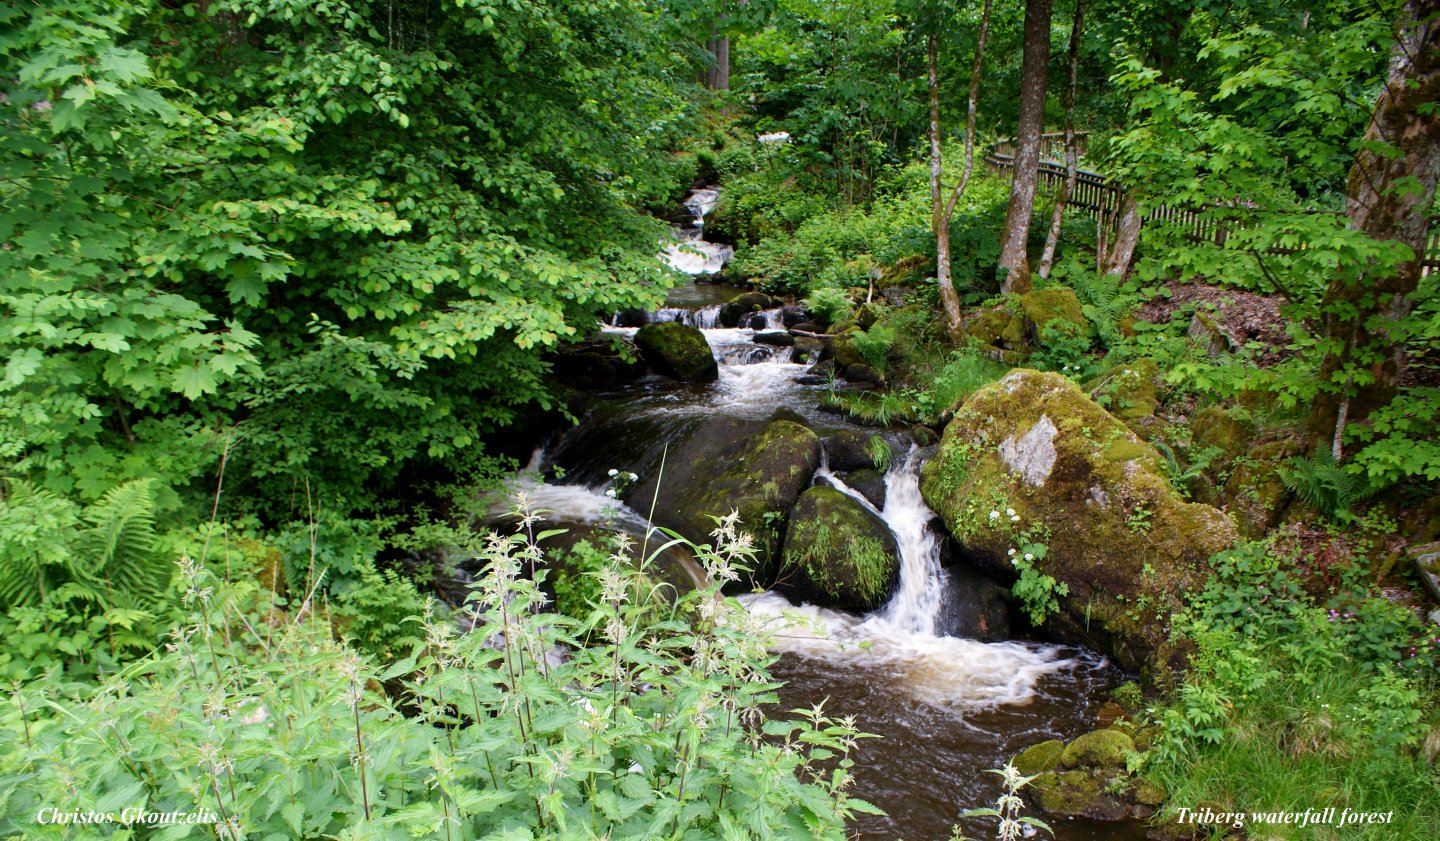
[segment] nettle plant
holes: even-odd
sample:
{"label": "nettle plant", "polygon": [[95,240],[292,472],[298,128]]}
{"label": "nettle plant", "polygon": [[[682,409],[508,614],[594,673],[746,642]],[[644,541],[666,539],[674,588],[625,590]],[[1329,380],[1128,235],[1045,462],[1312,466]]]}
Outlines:
{"label": "nettle plant", "polygon": [[152,837],[409,839],[844,838],[847,819],[876,808],[848,794],[857,732],[852,720],[835,720],[816,707],[788,719],[767,719],[760,706],[775,699],[763,641],[744,609],[719,593],[752,552],[733,515],[718,523],[715,548],[696,548],[712,583],[671,602],[639,598],[630,578],[642,576],[619,546],[599,574],[600,597],[585,621],[543,611],[544,559],[534,513],[521,512],[522,534],[486,536],[480,553],[486,568],[457,617],[430,610],[416,618],[424,643],[384,671],[334,638],[310,601],[286,618],[265,608],[243,611],[222,582],[196,563],[181,564],[189,620],[163,649],[75,701],[41,698],[37,688],[14,692],[4,714],[0,769],[0,835],[79,838],[107,836],[117,826],[37,826],[36,811],[49,804],[104,813],[139,805],[152,812],[210,810],[219,820],[209,827],[174,826]]}

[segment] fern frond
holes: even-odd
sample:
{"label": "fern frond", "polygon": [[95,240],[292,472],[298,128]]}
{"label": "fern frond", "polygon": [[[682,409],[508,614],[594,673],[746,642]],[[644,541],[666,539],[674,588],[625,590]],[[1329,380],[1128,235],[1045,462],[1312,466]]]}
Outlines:
{"label": "fern frond", "polygon": [[72,542],[78,523],[75,505],[55,494],[21,480],[11,479],[6,485],[6,493],[0,500],[0,608],[37,604],[69,576],[60,571],[69,568]]}
{"label": "fern frond", "polygon": [[1353,518],[1352,507],[1374,494],[1376,490],[1365,477],[1336,462],[1331,451],[1321,449],[1313,459],[1298,455],[1276,469],[1284,487],[1304,502],[1332,519],[1348,520]]}
{"label": "fern frond", "polygon": [[151,479],[138,479],[113,487],[96,503],[86,510],[84,518],[91,525],[79,535],[76,542],[76,555],[83,565],[83,577],[94,586],[98,585],[110,594],[110,600],[118,604],[150,604],[168,589],[172,566],[158,555],[154,524],[154,500]]}

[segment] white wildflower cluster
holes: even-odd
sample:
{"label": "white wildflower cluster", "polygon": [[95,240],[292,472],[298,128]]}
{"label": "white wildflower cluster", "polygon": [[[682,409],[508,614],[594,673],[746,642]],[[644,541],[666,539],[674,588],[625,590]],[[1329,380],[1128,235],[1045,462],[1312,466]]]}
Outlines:
{"label": "white wildflower cluster", "polygon": [[1077,364],[1067,364],[1061,367],[1061,373],[1067,376],[1078,375],[1083,372],[1081,366]]}
{"label": "white wildflower cluster", "polygon": [[347,684],[345,691],[347,703],[353,708],[358,706],[363,696],[364,679],[362,675],[362,665],[358,655],[352,650],[348,650],[337,662],[336,668]]}
{"label": "white wildflower cluster", "polygon": [[182,556],[177,563],[183,587],[182,603],[188,607],[199,601],[204,607],[213,593],[213,588],[201,587],[200,582],[205,570],[202,566],[187,556]]}
{"label": "white wildflower cluster", "polygon": [[637,474],[612,468],[608,472],[611,481],[610,486],[605,492],[605,496],[617,500],[622,493],[639,478]]}
{"label": "white wildflower cluster", "polygon": [[1011,523],[1019,523],[1021,518],[1013,508],[1006,508],[1003,515],[999,510],[994,510],[990,511],[988,516],[989,520],[992,524],[997,523],[1003,516],[1008,518]]}
{"label": "white wildflower cluster", "polygon": [[739,512],[732,509],[730,513],[719,519],[717,526],[710,534],[715,540],[713,551],[701,553],[700,558],[711,581],[721,586],[739,579],[740,568],[747,564],[754,554],[754,538],[749,532],[739,531]]}
{"label": "white wildflower cluster", "polygon": [[[1034,778],[1024,776],[1008,762],[1002,769],[991,771],[1002,778],[1002,792],[996,800],[994,809],[978,809],[965,811],[960,817],[975,817],[982,816],[995,817],[999,820],[996,837],[1000,841],[1017,841],[1025,837],[1032,827],[1050,830],[1042,821],[1020,815],[1024,804],[1017,792]],[[955,837],[959,837],[957,826]]]}

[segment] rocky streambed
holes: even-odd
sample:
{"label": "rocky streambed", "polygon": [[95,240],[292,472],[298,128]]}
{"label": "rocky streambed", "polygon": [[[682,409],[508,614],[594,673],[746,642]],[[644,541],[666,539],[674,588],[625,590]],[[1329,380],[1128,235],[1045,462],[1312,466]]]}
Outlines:
{"label": "rocky streambed", "polygon": [[[561,527],[623,530],[643,539],[648,522],[705,543],[717,517],[735,511],[756,542],[756,566],[735,593],[774,634],[782,709],[824,702],[829,713],[855,715],[861,728],[884,738],[862,742],[857,759],[857,793],[890,813],[858,824],[862,837],[945,838],[961,810],[994,801],[999,779],[983,773],[1042,743],[1026,760],[1040,776],[1031,802],[1065,840],[1138,837],[1158,795],[1116,770],[1113,748],[1146,739],[1110,697],[1128,678],[1161,675],[1173,666],[1166,624],[1182,593],[1204,579],[1206,559],[1235,539],[1234,526],[1215,508],[1186,502],[1170,487],[1158,452],[1063,376],[1018,368],[951,408],[945,427],[868,428],[824,408],[830,388],[884,389],[884,382],[799,306],[755,292],[698,284],[676,290],[662,310],[617,312],[590,341],[570,348],[555,361],[556,374],[582,393],[579,425],[546,443],[521,481]],[[672,557],[666,576],[680,587],[697,573],[682,557]],[[718,253],[696,228],[677,256]],[[1034,625],[1037,581],[1046,619]]]}

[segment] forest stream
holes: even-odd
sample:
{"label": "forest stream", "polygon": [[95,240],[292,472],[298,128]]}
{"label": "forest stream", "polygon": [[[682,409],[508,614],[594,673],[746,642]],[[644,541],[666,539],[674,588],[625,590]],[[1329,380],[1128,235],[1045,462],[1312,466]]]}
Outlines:
{"label": "forest stream", "polygon": [[[861,740],[856,752],[856,794],[885,810],[886,817],[860,816],[854,827],[862,838],[942,839],[964,809],[991,805],[1001,788],[998,776],[989,773],[1028,746],[1050,739],[1068,740],[1094,727],[1096,711],[1127,676],[1105,658],[1085,648],[1023,639],[983,642],[946,633],[967,623],[956,612],[974,608],[964,593],[979,573],[942,565],[943,535],[919,491],[919,469],[933,450],[913,443],[906,432],[883,433],[896,455],[886,472],[883,506],[877,507],[822,463],[811,483],[832,485],[881,518],[894,536],[900,558],[899,578],[886,604],[862,615],[792,602],[774,590],[745,594],[739,600],[774,633],[774,677],[785,682],[776,713],[824,702],[827,714],[855,716],[860,730],[882,738]],[[598,528],[624,531],[643,541],[647,524],[646,514],[606,494],[613,469],[645,475],[661,471],[668,447],[724,421],[759,422],[777,414],[800,419],[822,437],[857,427],[843,417],[816,408],[827,385],[816,383],[792,348],[754,342],[757,333],[784,328],[780,308],[754,313],[735,328],[720,327],[719,304],[742,290],[700,282],[674,289],[662,309],[646,314],[647,322],[679,321],[701,329],[720,368],[717,382],[691,385],[654,375],[600,394],[577,426],[539,450],[513,486],[547,513],[547,525],[582,533]],[[716,272],[729,256],[729,247],[703,241],[703,215],[716,202],[713,190],[697,190],[687,204],[697,220],[662,257],[693,276]],[[1051,823],[1059,840],[1143,838],[1139,822],[1103,823],[1078,819]],[[672,556],[679,580],[704,574],[691,562]],[[606,325],[603,332],[632,338],[638,328]],[[660,476],[658,509],[673,492]],[[981,823],[966,823],[971,834],[984,831]]]}

